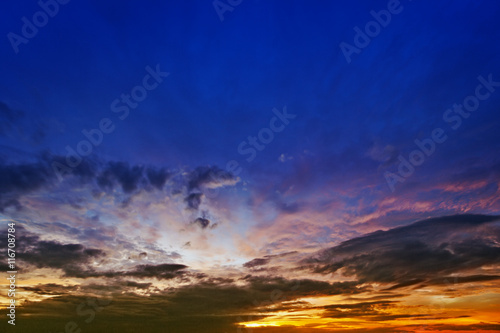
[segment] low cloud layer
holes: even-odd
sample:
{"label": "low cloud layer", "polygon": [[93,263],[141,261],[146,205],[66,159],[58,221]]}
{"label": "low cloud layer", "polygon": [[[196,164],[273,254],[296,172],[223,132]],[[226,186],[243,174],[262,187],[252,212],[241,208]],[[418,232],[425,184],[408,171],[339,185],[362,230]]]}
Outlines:
{"label": "low cloud layer", "polygon": [[350,240],[321,252],[303,261],[304,266],[316,273],[327,274],[341,271],[344,276],[355,277],[361,282],[377,282],[405,286],[422,283],[435,283],[440,278],[456,273],[466,273],[488,265],[496,265],[500,263],[500,229],[498,216],[472,215],[459,215],[430,219],[414,223],[408,226],[396,228],[386,231],[378,231],[368,235]]}
{"label": "low cloud layer", "polygon": [[[122,317],[127,312],[130,318],[148,318],[149,332],[159,332],[166,327],[171,331],[179,333],[197,331],[203,326],[206,332],[237,330],[242,323],[270,318],[280,311],[292,316],[297,311],[313,313],[326,320],[349,320],[353,323],[366,322],[392,322],[398,320],[432,321],[442,318],[467,318],[467,314],[438,315],[416,309],[406,313],[403,299],[412,295],[407,289],[424,285],[447,287],[442,280],[448,280],[455,286],[473,283],[489,283],[500,279],[500,274],[479,274],[474,272],[482,267],[498,265],[500,257],[498,244],[500,239],[499,217],[482,215],[458,215],[419,221],[407,226],[373,233],[353,239],[310,256],[288,269],[296,273],[307,274],[310,278],[288,278],[278,275],[270,264],[301,254],[296,252],[268,255],[245,262],[240,273],[233,272],[231,277],[218,277],[192,269],[181,263],[144,263],[130,262],[127,268],[113,268],[95,264],[109,259],[106,251],[74,243],[66,244],[42,239],[19,225],[19,245],[25,249],[19,262],[21,266],[62,270],[62,276],[79,279],[83,283],[75,288],[56,283],[25,287],[24,291],[39,295],[57,296],[38,303],[27,303],[22,311],[41,320],[47,327],[56,330],[68,320],[78,320],[71,309],[88,300],[89,295],[104,294],[113,301],[103,309],[99,316],[103,320],[119,320],[129,328],[135,325]],[[466,331],[497,329],[493,324],[459,326]],[[310,300],[335,296],[335,302],[315,305]],[[94,332],[104,332],[105,328],[96,322],[91,325]],[[88,284],[95,278],[106,281],[105,285]],[[183,283],[175,287],[158,284],[176,281]],[[52,322],[45,322],[47,312],[52,314]],[[375,291],[370,283],[377,283],[381,286]],[[398,331],[388,326],[386,332]],[[409,331],[416,327],[404,326]],[[441,326],[427,325],[437,329]]]}

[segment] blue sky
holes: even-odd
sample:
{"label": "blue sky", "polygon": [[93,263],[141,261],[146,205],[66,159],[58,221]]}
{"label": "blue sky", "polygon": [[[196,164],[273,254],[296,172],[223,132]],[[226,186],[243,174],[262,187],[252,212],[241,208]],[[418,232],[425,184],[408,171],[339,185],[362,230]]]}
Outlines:
{"label": "blue sky", "polygon": [[[185,265],[194,273],[218,276],[246,274],[241,265],[254,259],[295,252],[293,259],[283,257],[281,277],[291,279],[293,264],[315,251],[332,247],[374,231],[409,225],[423,219],[464,214],[498,215],[500,211],[499,107],[500,103],[500,44],[500,5],[493,1],[399,1],[399,11],[348,63],[339,45],[343,43],[355,44],[356,26],[362,30],[374,19],[370,11],[385,11],[394,1],[321,2],[244,0],[219,16],[212,1],[120,2],[74,1],[58,5],[58,12],[25,43],[13,47],[8,33],[22,35],[23,16],[31,22],[41,7],[35,0],[8,3],[1,15],[0,138],[0,211],[2,218],[34,221],[23,228],[47,242],[49,233],[61,244],[77,244],[102,250],[113,264],[96,266],[95,270],[133,271],[130,276],[140,276],[123,257],[155,252],[146,265]],[[67,164],[67,146],[75,150],[86,137],[81,131],[97,129],[104,118],[114,126],[79,164],[60,179],[54,173],[53,162]],[[414,140],[427,141],[438,128],[447,138],[406,177],[398,173],[402,159],[408,160],[417,148]],[[151,70],[166,73],[124,119],[112,108],[113,101],[155,82]],[[486,96],[455,130],[443,116],[452,107],[477,94],[478,85]],[[247,162],[252,139],[261,141],[254,147],[255,157]],[[387,181],[388,172],[405,180],[391,185]],[[88,284],[88,274],[77,283]],[[291,115],[285,120],[279,118],[283,113]]]}
{"label": "blue sky", "polygon": [[[352,43],[354,26],[362,26],[371,19],[370,10],[383,10],[387,5],[358,2],[350,8],[290,2],[286,7],[279,3],[242,2],[220,22],[210,2],[202,1],[182,4],[165,4],[154,11],[131,1],[119,7],[100,5],[96,2],[61,5],[60,12],[26,45],[20,45],[20,53],[4,52],[3,99],[18,103],[18,108],[37,116],[54,120],[56,130],[35,148],[48,149],[60,154],[64,153],[64,144],[81,140],[80,130],[94,126],[102,118],[108,116],[110,102],[136,85],[145,74],[144,67],[158,64],[172,75],[141,104],[131,117],[124,121],[99,149],[112,158],[135,159],[169,164],[173,158],[182,163],[213,164],[232,159],[240,142],[267,124],[272,108],[286,106],[300,118],[258,157],[264,165],[284,153],[294,154],[303,149],[314,150],[338,158],[342,153],[363,156],[376,139],[385,144],[402,145],[439,124],[442,112],[452,104],[463,99],[475,86],[476,76],[498,73],[495,16],[499,8],[490,2],[474,3],[438,3],[431,12],[425,4],[416,2],[402,3],[403,8],[360,55],[354,55],[351,65],[346,63],[338,45],[343,41]],[[33,3],[14,8],[2,24],[4,30],[19,33],[23,17],[40,9]],[[466,126],[472,128],[491,123],[494,102],[490,99],[479,116],[468,120]],[[5,51],[9,50],[9,40],[4,38]],[[128,146],[126,157],[120,147]]]}

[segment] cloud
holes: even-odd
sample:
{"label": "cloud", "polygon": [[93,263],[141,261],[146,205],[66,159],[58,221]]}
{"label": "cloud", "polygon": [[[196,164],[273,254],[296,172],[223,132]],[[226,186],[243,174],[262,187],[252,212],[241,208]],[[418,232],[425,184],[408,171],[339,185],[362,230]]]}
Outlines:
{"label": "cloud", "polygon": [[113,278],[132,277],[141,279],[144,278],[155,278],[159,280],[165,280],[183,276],[186,272],[184,271],[188,266],[180,264],[167,263],[161,264],[150,264],[138,265],[129,270],[97,271],[90,261],[104,257],[105,255],[104,251],[97,249],[92,249],[86,248],[80,244],[60,244],[56,242],[39,241],[33,248],[23,254],[22,262],[32,265],[38,268],[44,268],[63,269],[65,277],[73,277],[85,279],[98,277]]}
{"label": "cloud", "polygon": [[[83,328],[90,328],[84,320],[89,318],[79,313],[75,314],[75,310],[90,301],[100,304],[102,295],[106,293],[106,306],[95,312],[97,320],[91,323],[92,332],[107,332],[110,328],[105,324],[113,321],[115,330],[130,331],[142,328],[150,332],[196,332],[200,331],[212,333],[237,331],[238,323],[262,319],[271,316],[278,311],[313,310],[324,318],[333,318],[347,320],[354,324],[359,320],[363,322],[385,321],[409,318],[421,320],[437,318],[432,314],[413,314],[407,311],[398,313],[390,312],[393,308],[398,306],[399,302],[394,300],[363,301],[345,304],[339,303],[317,306],[299,299],[304,297],[348,294],[357,289],[354,283],[330,283],[305,279],[295,280],[267,277],[247,277],[245,285],[235,283],[231,280],[213,280],[207,279],[194,284],[162,289],[155,288],[148,283],[140,283],[132,281],[113,281],[105,285],[89,285],[72,287],[79,292],[68,290],[69,287],[53,284],[31,287],[30,291],[41,294],[45,291],[52,295],[60,295],[40,302],[27,302],[23,308],[25,314],[37,319],[36,323],[51,331],[60,331],[69,320],[77,322]],[[457,331],[498,330],[498,325],[480,323],[468,326],[429,324],[422,322],[429,329],[446,329]],[[405,331],[412,332],[421,326],[403,326],[399,324],[397,328],[385,327],[381,330],[369,329],[344,329],[345,332],[396,332]],[[279,333],[292,332],[322,332],[325,328],[318,331],[291,327],[274,327],[262,331]],[[25,331],[29,331],[26,325],[32,325],[33,321],[21,321],[18,326]]]}
{"label": "cloud", "polygon": [[127,287],[130,287],[140,289],[149,289],[147,288],[151,287],[152,283],[140,283],[132,281],[127,281],[126,284]]}
{"label": "cloud", "polygon": [[50,179],[50,173],[46,164],[40,162],[38,163],[33,163],[17,165],[13,164],[8,164],[0,165],[0,212],[3,212],[4,209],[9,206],[19,206],[18,200],[21,195],[37,190],[48,184],[48,180]]}
{"label": "cloud", "polygon": [[[205,197],[204,191],[208,189],[214,189],[226,186],[231,186],[236,184],[240,179],[229,172],[223,170],[216,166],[205,166],[203,167],[198,167],[185,175],[185,194],[184,201],[186,205],[186,209],[194,213],[198,212],[201,216],[194,218],[191,223],[198,225],[203,229],[205,229],[213,222],[206,216],[209,216],[209,210],[198,211]],[[218,225],[217,223],[211,225],[211,229]]]}
{"label": "cloud", "polygon": [[23,252],[22,261],[38,268],[46,268],[61,269],[65,272],[65,276],[73,276],[77,277],[89,269],[90,261],[104,257],[105,255],[104,251],[97,249],[87,248],[80,244],[63,244],[53,241],[43,241],[39,240],[30,246]]}
{"label": "cloud", "polygon": [[443,282],[454,283],[452,284],[468,283],[475,282],[492,281],[500,279],[500,275],[471,275],[467,276],[448,276],[440,277],[435,283]]}
{"label": "cloud", "polygon": [[364,288],[358,287],[359,283],[355,281],[335,282],[331,283],[323,281],[308,279],[287,279],[282,277],[270,276],[254,276],[250,275],[242,279],[249,283],[249,288],[256,291],[264,293],[271,293],[277,290],[287,294],[287,300],[310,296],[317,296],[340,295],[345,294],[347,295],[360,293],[364,291]]}
{"label": "cloud", "polygon": [[188,266],[180,264],[171,264],[167,263],[165,264],[151,265],[153,264],[141,265],[135,266],[133,270],[125,271],[115,271],[103,272],[89,273],[84,276],[86,277],[127,277],[146,278],[167,279],[171,279],[182,276],[186,272],[182,271],[188,267]]}
{"label": "cloud", "polygon": [[279,254],[271,255],[266,255],[262,258],[256,258],[250,261],[243,264],[244,268],[253,268],[255,267],[268,265],[272,260],[278,260],[282,258],[288,257],[290,256],[298,253],[298,251],[292,251],[283,253]]}
{"label": "cloud", "polygon": [[48,283],[50,284],[39,284],[36,286],[32,287],[26,286],[22,287],[23,290],[35,293],[41,295],[55,295],[68,294],[75,290],[75,286],[66,286],[58,284],[52,283]]}
{"label": "cloud", "polygon": [[[84,186],[93,190],[93,193],[98,196],[103,190],[111,195],[119,196],[124,206],[128,205],[134,196],[142,190],[150,191],[154,189],[161,192],[174,173],[174,172],[162,167],[131,165],[125,162],[115,161],[104,162],[94,158],[83,159],[75,168],[68,168],[63,178],[64,183],[73,188]],[[65,165],[67,160],[61,156],[43,153],[32,162],[26,162],[12,163],[0,162],[0,212],[11,206],[18,210],[23,209],[20,200],[23,196],[39,191],[52,191],[62,186],[53,168],[53,162]],[[236,184],[239,179],[231,174],[217,167],[199,167],[192,171],[181,175],[180,183],[186,190],[187,194],[184,200],[189,210],[197,211],[204,197],[203,190],[209,188],[214,188]],[[123,196],[113,191],[118,188],[122,190]]]}
{"label": "cloud", "polygon": [[162,189],[166,182],[172,175],[173,174],[166,169],[167,168],[162,168],[158,169],[156,168],[150,167],[146,169],[146,174],[150,184],[159,190],[163,190]]}
{"label": "cloud", "polygon": [[[38,157],[35,162],[15,163],[0,163],[0,211],[4,211],[8,206],[14,206],[18,209],[22,209],[18,200],[23,196],[36,191],[48,191],[60,185],[52,167],[52,162],[65,163],[65,159],[60,156],[55,156],[45,153]],[[112,176],[109,168],[103,171],[103,175],[99,176],[99,169],[102,169],[99,163],[90,159],[84,160],[76,167],[70,169],[69,176],[77,179],[79,184],[92,184],[97,177],[101,186],[112,186]],[[119,180],[123,182],[124,190],[130,190],[133,185],[130,180],[128,173],[122,171]],[[73,186],[78,186],[78,184],[73,184]],[[116,168],[120,168],[113,164]]]}
{"label": "cloud", "polygon": [[[432,319],[441,319],[432,314],[407,313],[393,314],[394,308],[398,306],[399,301],[390,301],[385,300],[381,301],[377,301],[343,304],[332,304],[315,308],[325,310],[321,315],[325,318],[347,319],[347,318],[366,321],[375,321],[379,322],[388,321],[399,319],[427,320]],[[469,316],[459,316],[457,317],[450,317],[453,318],[463,318]],[[449,319],[449,317],[441,317],[445,318]]]}
{"label": "cloud", "polygon": [[101,188],[113,188],[116,181],[121,185],[122,189],[125,193],[130,193],[134,191],[138,188],[139,181],[143,178],[144,167],[140,166],[129,166],[128,163],[120,162],[109,162],[106,167],[97,178],[97,182]]}
{"label": "cloud", "polygon": [[269,258],[256,258],[252,260],[243,264],[243,266],[247,268],[251,268],[268,264],[270,260]]}
{"label": "cloud", "polygon": [[225,186],[230,186],[236,184],[240,179],[229,172],[221,169],[216,166],[204,166],[202,167],[198,167],[189,173],[187,177],[187,187],[189,192],[196,189],[201,189],[202,187],[211,188],[215,188]]}
{"label": "cloud", "polygon": [[437,283],[438,276],[444,276],[455,273],[470,271],[481,267],[500,263],[500,229],[498,225],[499,217],[482,215],[456,215],[425,220],[417,222],[407,226],[391,229],[387,231],[379,231],[357,238],[346,241],[337,246],[322,251],[302,261],[303,264],[314,272],[324,274],[336,272],[340,270],[345,276],[356,277],[361,283],[366,282],[395,283],[394,289],[420,283]]}
{"label": "cloud", "polygon": [[[45,267],[52,268],[58,268],[63,269],[67,274],[79,269],[83,266],[87,264],[92,260],[106,256],[105,252],[99,249],[85,247],[81,244],[69,243],[71,244],[63,244],[59,242],[50,240],[43,240],[37,235],[29,231],[21,224],[17,223],[15,227],[16,231],[16,245],[23,249],[23,255],[19,259],[23,262],[39,268]],[[2,237],[1,243],[8,237]],[[5,231],[1,231],[0,234],[5,235]]]}
{"label": "cloud", "polygon": [[[237,330],[237,324],[246,320],[257,320],[271,315],[267,306],[271,304],[276,306],[287,307],[285,301],[292,302],[298,298],[309,296],[318,296],[348,294],[358,291],[354,283],[330,283],[305,279],[289,280],[284,278],[248,276],[241,280],[207,277],[203,277],[191,284],[163,288],[140,282],[125,280],[111,280],[104,285],[80,285],[72,291],[62,285],[38,285],[29,290],[41,295],[45,290],[51,295],[60,296],[41,301],[25,304],[23,312],[36,318],[39,325],[45,318],[50,317],[50,321],[44,322],[44,329],[59,331],[68,320],[76,321],[85,328],[87,316],[75,315],[75,309],[93,298],[106,294],[111,301],[103,310],[95,313],[98,320],[92,322],[92,332],[105,332],[106,328],[99,323],[116,322],[116,329],[125,328],[131,330],[138,327],[137,321],[144,321],[148,332],[197,332],[201,331],[214,333]],[[184,269],[179,266],[159,266],[154,268],[143,266],[137,272],[155,275],[160,271],[174,273]],[[18,325],[30,325],[32,321],[26,321]],[[30,331],[26,328],[19,326],[24,331]],[[302,302],[302,306],[307,306],[307,302]]]}
{"label": "cloud", "polygon": [[[55,241],[42,239],[37,235],[30,232],[19,223],[16,226],[16,246],[23,249],[23,255],[18,257],[18,265],[21,267],[30,266],[38,268],[44,268],[59,269],[63,271],[63,276],[68,277],[73,277],[85,279],[94,277],[115,278],[128,277],[141,278],[172,279],[189,274],[185,270],[189,266],[173,263],[149,264],[140,264],[126,270],[104,270],[100,269],[101,263],[109,262],[108,254],[104,250],[95,248],[87,247],[81,244],[73,243],[65,244]],[[0,233],[0,246],[6,247],[6,235],[4,231]],[[181,257],[174,252],[174,255],[163,254],[172,257]],[[147,255],[143,252],[138,255],[143,258]],[[5,253],[0,255],[6,262]],[[190,274],[196,278],[197,274]]]}
{"label": "cloud", "polygon": [[302,210],[303,208],[301,203],[295,202],[290,203],[282,202],[278,202],[276,206],[281,212],[287,213],[291,214],[296,213]]}
{"label": "cloud", "polygon": [[210,225],[211,221],[209,219],[201,217],[197,217],[193,223],[198,225],[203,229],[207,228]]}
{"label": "cloud", "polygon": [[193,210],[198,210],[199,207],[201,203],[203,197],[203,193],[192,193],[185,197],[184,201],[186,204],[188,209]]}
{"label": "cloud", "polygon": [[379,168],[386,167],[391,165],[397,161],[397,157],[400,153],[397,148],[391,145],[384,145],[379,142],[379,140],[375,140],[372,147],[366,152],[366,155],[375,161],[381,163]]}
{"label": "cloud", "polygon": [[398,301],[375,301],[371,302],[363,302],[351,304],[330,304],[321,308],[326,310],[323,316],[333,318],[344,318],[361,317],[365,319],[368,317],[381,315],[385,311],[381,311],[389,308]]}

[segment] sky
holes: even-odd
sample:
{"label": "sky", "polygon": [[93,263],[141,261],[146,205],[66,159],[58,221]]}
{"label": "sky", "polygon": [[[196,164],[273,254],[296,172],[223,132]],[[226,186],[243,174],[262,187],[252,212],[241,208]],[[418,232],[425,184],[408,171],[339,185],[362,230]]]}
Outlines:
{"label": "sky", "polygon": [[[87,332],[321,333],[332,332],[500,332],[500,114],[500,4],[492,0],[434,1],[269,1],[249,0],[127,1],[25,0],[6,3],[0,14],[0,244],[0,308],[2,332],[82,333]],[[8,245],[15,238],[16,296],[9,296]],[[7,315],[12,298],[15,302],[15,322]]]}

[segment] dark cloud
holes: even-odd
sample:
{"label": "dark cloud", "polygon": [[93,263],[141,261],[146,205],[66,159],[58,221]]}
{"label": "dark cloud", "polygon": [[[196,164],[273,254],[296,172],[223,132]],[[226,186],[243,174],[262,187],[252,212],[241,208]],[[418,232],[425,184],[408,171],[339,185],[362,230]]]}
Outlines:
{"label": "dark cloud", "polygon": [[[111,194],[118,186],[127,197],[121,198],[123,206],[127,206],[142,188],[148,191],[152,189],[161,190],[174,173],[164,168],[160,168],[149,166],[133,165],[123,162],[117,162],[113,161],[105,163],[91,158],[82,160],[76,167],[54,170],[53,165],[66,166],[66,157],[43,153],[35,162],[11,164],[0,163],[0,213],[8,207],[13,207],[18,210],[22,208],[20,201],[22,196],[38,190],[48,190],[58,185],[60,180],[71,178],[78,181],[71,186],[92,185],[94,197],[99,197],[103,190]],[[184,200],[188,209],[194,211],[198,211],[204,196],[202,190],[206,188],[212,188],[234,184],[238,179],[231,174],[217,167],[199,167],[189,173],[179,181],[182,188],[186,188],[187,194]],[[79,204],[67,202],[75,208],[82,208]]]}
{"label": "dark cloud", "polygon": [[212,187],[216,187],[223,186],[228,184],[232,184],[237,181],[237,177],[227,171],[223,170],[216,166],[205,166],[201,167],[198,167],[191,172],[189,174],[187,178],[188,184],[187,182],[188,191],[190,192],[195,189],[200,189],[204,186]]}
{"label": "dark cloud", "polygon": [[186,265],[178,264],[161,264],[157,265],[141,265],[137,266],[135,270],[131,272],[125,272],[124,274],[129,276],[142,277],[155,277],[159,279],[169,279],[178,276],[180,270],[186,269],[187,267]]}
{"label": "dark cloud", "polygon": [[79,288],[78,287],[72,286],[66,286],[58,284],[51,283],[49,284],[39,284],[33,287],[26,286],[22,287],[23,290],[32,292],[41,295],[61,295],[70,293],[76,291],[74,290]]}
{"label": "dark cloud", "polygon": [[[369,301],[356,303],[338,304],[332,304],[324,306],[316,307],[316,309],[321,309],[325,311],[321,315],[326,318],[334,318],[339,319],[355,318],[356,320],[371,321],[377,321],[377,322],[401,319],[416,320],[445,319],[450,319],[450,317],[438,317],[434,314],[410,313],[404,313],[394,314],[394,308],[398,307],[398,301],[393,301],[383,300],[381,301]],[[451,317],[454,318],[463,318],[469,316],[460,316],[458,317]]]}
{"label": "dark cloud", "polygon": [[[261,271],[265,271],[267,270],[271,271],[275,268],[271,267],[262,267],[260,266],[265,266],[269,264],[271,261],[275,261],[280,259],[281,258],[287,257],[298,253],[297,251],[291,251],[283,253],[279,254],[271,255],[266,255],[262,258],[256,258],[250,261],[243,264],[243,267],[247,268],[251,268],[254,272],[257,270]],[[257,269],[254,267],[258,267]]]}
{"label": "dark cloud", "polygon": [[153,284],[151,283],[140,283],[132,281],[128,281],[124,284],[128,287],[131,287],[139,289],[147,289]]}
{"label": "dark cloud", "polygon": [[419,284],[427,280],[423,279],[424,278],[416,278],[418,279],[413,279],[405,280],[404,282],[398,283],[388,288],[384,289],[385,290],[390,291],[395,290],[401,288],[408,287],[414,285]]}
{"label": "dark cloud", "polygon": [[115,270],[117,271],[97,271],[93,269],[89,269],[71,272],[73,275],[66,275],[85,279],[88,278],[98,277],[115,278],[128,277],[139,278],[155,278],[161,280],[166,280],[183,277],[183,276],[188,274],[185,270],[188,266],[180,264],[171,264],[167,263],[165,264],[151,265],[153,264],[139,265],[135,266],[133,269],[125,271]]}
{"label": "dark cloud", "polygon": [[151,185],[161,191],[166,182],[171,176],[173,174],[168,171],[168,170],[164,168],[158,169],[150,167],[146,169],[147,180],[148,179]]}
{"label": "dark cloud", "polygon": [[[133,269],[125,271],[97,271],[93,265],[93,261],[106,259],[106,254],[103,250],[94,248],[88,248],[81,244],[62,244],[56,241],[49,241],[41,240],[40,237],[26,230],[21,224],[16,224],[16,246],[23,249],[23,254],[18,259],[21,266],[27,265],[39,268],[44,268],[61,269],[66,277],[75,277],[84,279],[94,277],[105,277],[109,278],[124,277],[146,278],[171,279],[185,275],[187,266],[180,264],[167,263],[154,265],[152,264],[136,265]],[[6,235],[4,231],[0,233],[0,246],[6,246]],[[1,253],[0,258],[4,258],[5,254]]]}
{"label": "dark cloud", "polygon": [[210,225],[211,221],[209,219],[201,217],[197,217],[193,223],[198,225],[203,229],[207,228]]}
{"label": "dark cloud", "polygon": [[243,264],[244,267],[248,268],[252,268],[258,266],[266,265],[271,260],[268,258],[256,258],[252,260]]}
{"label": "dark cloud", "polygon": [[42,241],[38,240],[36,243],[32,243],[28,248],[23,251],[22,262],[32,265],[38,268],[45,268],[62,269],[66,276],[72,276],[77,277],[82,275],[82,272],[86,272],[90,269],[89,265],[91,261],[105,256],[104,251],[97,249],[87,248],[80,244],[63,244],[53,241]]}
{"label": "dark cloud", "polygon": [[[57,185],[57,179],[52,166],[52,162],[65,163],[65,159],[60,156],[53,156],[43,152],[40,157],[34,162],[20,163],[0,163],[0,212],[11,205],[18,209],[22,208],[18,200],[24,195],[41,189],[50,190],[52,186]],[[96,163],[90,160],[83,160],[80,164],[74,168],[70,168],[70,174],[76,177],[83,183],[90,183],[95,176],[98,167]]]}
{"label": "dark cloud", "polygon": [[[81,161],[77,166],[64,170],[69,172],[69,174],[76,177],[83,183],[87,183],[92,182],[98,172],[100,168],[100,163],[90,158],[86,158]],[[66,158],[62,156],[47,154],[49,153],[43,153],[40,160],[42,161],[51,168],[51,176],[53,179],[55,175],[52,167],[53,163],[59,163],[59,165],[66,165]]]}
{"label": "dark cloud", "polygon": [[302,210],[302,208],[303,208],[301,204],[297,202],[288,203],[284,202],[281,202],[277,204],[278,209],[282,212],[291,214],[296,213]]}
{"label": "dark cloud", "polygon": [[37,190],[48,184],[50,177],[50,172],[46,164],[42,162],[37,163],[19,164],[8,164],[0,165],[0,213],[8,206],[15,206],[19,208],[19,204],[18,200],[21,195]]}
{"label": "dark cloud", "polygon": [[[186,176],[185,188],[187,193],[184,199],[184,201],[188,210],[195,211],[199,209],[204,197],[204,191],[206,190],[235,184],[240,179],[230,173],[215,166],[204,166],[202,167],[197,167]],[[203,229],[209,225],[205,223],[209,220],[204,216],[198,218],[193,222],[200,225]]]}
{"label": "dark cloud", "polygon": [[287,294],[287,298],[295,299],[296,298],[318,295],[326,296],[329,295],[347,295],[360,293],[366,290],[362,287],[358,287],[359,283],[357,281],[335,282],[331,283],[327,282],[308,279],[295,279],[289,280],[282,277],[264,276],[255,276],[249,275],[243,279],[248,282],[251,289],[257,291],[264,293],[270,293],[274,291],[280,291]]}
{"label": "dark cloud", "polygon": [[444,276],[454,273],[472,270],[487,265],[492,265],[500,263],[500,228],[496,222],[500,218],[496,216],[474,215],[460,215],[429,219],[414,223],[408,226],[396,228],[386,231],[378,231],[374,233],[347,241],[335,247],[320,252],[302,262],[307,267],[318,273],[322,274],[335,272],[342,268],[345,275],[358,277],[359,282],[397,283],[391,288],[395,289],[420,283],[435,283],[439,276]]}
{"label": "dark cloud", "polygon": [[193,210],[198,210],[199,207],[201,203],[203,196],[203,194],[201,193],[192,193],[185,197],[184,201],[186,204],[188,209]]}
{"label": "dark cloud", "polygon": [[121,185],[122,189],[125,193],[130,193],[134,191],[138,188],[139,183],[143,177],[144,167],[140,166],[131,166],[127,163],[123,162],[109,162],[104,170],[97,178],[97,183],[103,188],[113,188],[116,181]]}
{"label": "dark cloud", "polygon": [[338,318],[343,318],[362,317],[365,319],[370,316],[377,316],[382,314],[384,309],[386,310],[394,306],[397,301],[375,301],[371,302],[363,302],[351,304],[331,304],[320,308],[326,310],[323,317]]}
{"label": "dark cloud", "polygon": [[[52,166],[53,162],[64,164],[66,158],[59,156],[53,156],[44,152],[35,162],[10,164],[4,163],[0,163],[0,211],[4,211],[9,205],[21,210],[19,199],[24,195],[40,190],[49,190],[58,184],[58,180]],[[88,160],[83,160],[80,164],[73,168],[68,168],[68,172],[65,176],[72,176],[77,178],[81,184],[87,184],[93,182],[99,168],[98,164],[94,161]]]}
{"label": "dark cloud", "polygon": [[467,276],[446,276],[435,279],[430,282],[433,284],[438,284],[440,283],[449,285],[454,284],[468,283],[479,282],[492,281],[500,279],[500,275],[471,275]]}
{"label": "dark cloud", "polygon": [[[83,322],[88,317],[75,317],[75,310],[81,303],[89,301],[89,296],[81,293],[85,291],[99,295],[111,293],[112,302],[101,311],[95,313],[97,319],[92,324],[92,332],[106,332],[106,328],[99,323],[114,322],[117,330],[129,331],[139,327],[136,322],[148,322],[140,329],[149,332],[208,332],[213,333],[237,331],[237,322],[262,319],[269,316],[269,305],[284,308],[291,305],[282,302],[294,302],[306,309],[310,305],[306,302],[296,303],[297,297],[335,295],[346,293],[351,294],[357,289],[353,283],[330,283],[305,279],[299,280],[288,280],[284,278],[257,277],[247,276],[244,280],[247,284],[237,283],[232,279],[205,277],[195,283],[162,290],[156,289],[155,293],[144,295],[133,293],[134,289],[151,290],[149,283],[116,280],[104,285],[82,286],[78,293],[64,293],[65,288],[38,285],[36,291],[46,290],[55,294],[60,289],[62,296],[28,304],[23,309],[25,314],[39,318],[39,322],[49,315],[52,321],[44,323],[44,328],[58,332],[68,320]],[[183,269],[179,266],[160,266],[153,268],[144,266],[136,271],[156,273],[160,271],[174,273]],[[22,325],[29,325],[26,320]]]}

